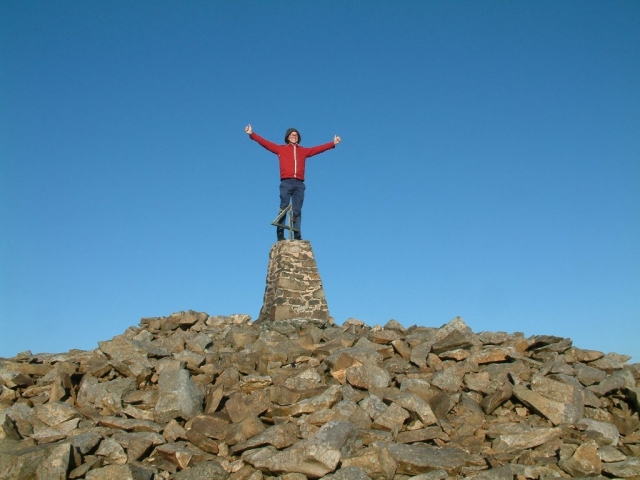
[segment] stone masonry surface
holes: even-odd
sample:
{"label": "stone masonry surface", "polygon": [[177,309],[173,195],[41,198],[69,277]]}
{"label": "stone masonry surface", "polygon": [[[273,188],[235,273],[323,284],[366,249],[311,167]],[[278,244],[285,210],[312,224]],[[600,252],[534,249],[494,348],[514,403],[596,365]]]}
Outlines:
{"label": "stone masonry surface", "polygon": [[266,285],[263,304],[257,323],[268,321],[275,321],[297,319],[325,321],[329,319],[328,307],[319,273],[310,242],[303,240],[290,240],[276,242],[270,250]]}

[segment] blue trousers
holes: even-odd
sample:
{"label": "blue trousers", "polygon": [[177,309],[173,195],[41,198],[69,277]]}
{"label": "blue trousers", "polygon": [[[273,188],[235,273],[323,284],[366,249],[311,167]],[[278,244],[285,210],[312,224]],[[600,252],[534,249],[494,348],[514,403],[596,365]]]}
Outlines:
{"label": "blue trousers", "polygon": [[[304,198],[305,186],[304,181],[295,179],[282,179],[280,185],[280,209],[282,210],[288,207],[289,203],[292,202],[293,224],[293,228],[300,230],[301,226],[301,214]],[[284,234],[284,230],[278,227],[277,232],[279,237]],[[299,232],[295,233],[295,237],[300,237]],[[281,223],[285,223],[284,218]]]}

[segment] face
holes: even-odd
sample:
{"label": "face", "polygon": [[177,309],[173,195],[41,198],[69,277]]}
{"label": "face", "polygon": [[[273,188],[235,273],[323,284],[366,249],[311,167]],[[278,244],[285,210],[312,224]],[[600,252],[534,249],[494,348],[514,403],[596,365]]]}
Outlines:
{"label": "face", "polygon": [[292,132],[288,137],[288,139],[289,143],[296,144],[298,143],[299,139],[299,134],[296,132]]}

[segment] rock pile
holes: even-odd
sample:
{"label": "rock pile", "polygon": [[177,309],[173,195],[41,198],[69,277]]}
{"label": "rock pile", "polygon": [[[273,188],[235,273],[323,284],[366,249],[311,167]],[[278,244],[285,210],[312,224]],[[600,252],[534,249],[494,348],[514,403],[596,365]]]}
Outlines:
{"label": "rock pile", "polygon": [[175,480],[212,479],[246,480],[324,478],[333,480],[388,479],[400,480],[491,479],[611,478],[640,479],[639,364],[627,365],[628,357],[575,348],[567,338],[500,333],[474,333],[459,317],[439,328],[404,327],[392,319],[383,327],[370,327],[352,318],[339,327],[333,323],[290,320],[252,324],[248,315],[216,316],[188,311],[161,318],[148,318],[92,351],[34,355],[28,352],[0,361],[0,479]]}

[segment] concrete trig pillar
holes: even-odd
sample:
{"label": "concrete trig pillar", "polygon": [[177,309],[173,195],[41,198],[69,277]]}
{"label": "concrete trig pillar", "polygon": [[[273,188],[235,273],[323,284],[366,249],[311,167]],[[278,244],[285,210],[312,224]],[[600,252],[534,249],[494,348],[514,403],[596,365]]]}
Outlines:
{"label": "concrete trig pillar", "polygon": [[270,250],[269,261],[263,304],[257,322],[277,321],[282,320],[301,319],[325,322],[329,321],[328,307],[314,255],[309,240],[286,240],[276,242]]}

